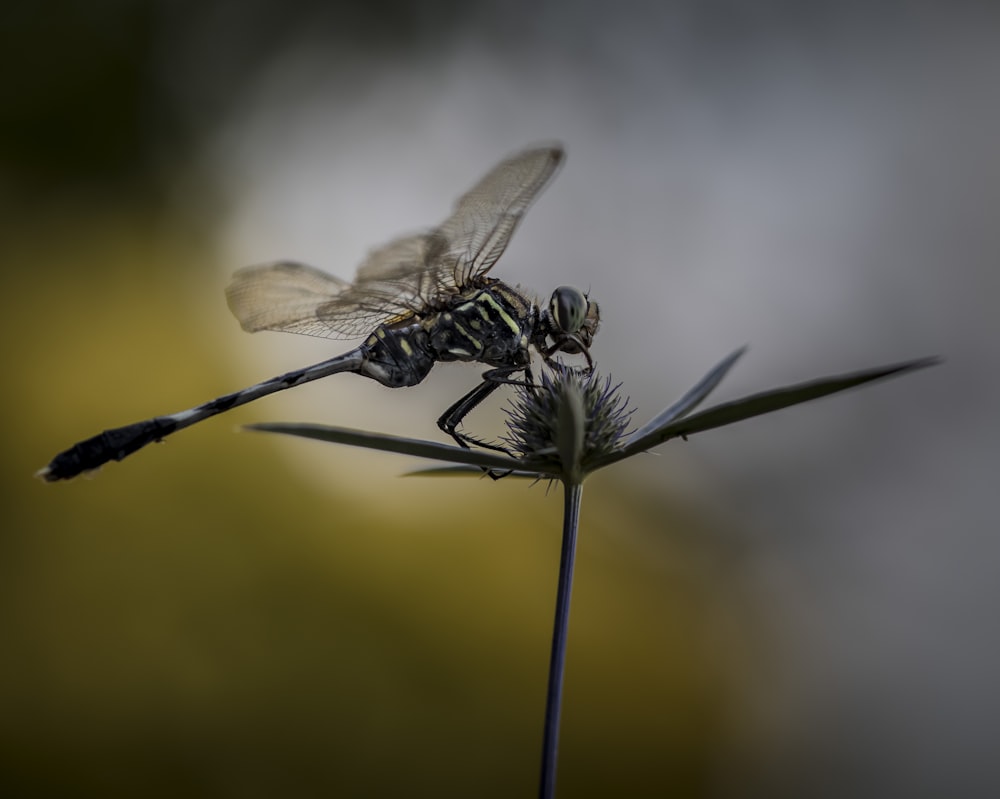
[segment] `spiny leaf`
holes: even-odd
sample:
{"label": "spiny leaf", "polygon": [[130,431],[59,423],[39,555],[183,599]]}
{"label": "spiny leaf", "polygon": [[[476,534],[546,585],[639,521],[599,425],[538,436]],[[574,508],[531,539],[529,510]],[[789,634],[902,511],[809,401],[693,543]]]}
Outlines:
{"label": "spiny leaf", "polygon": [[635,453],[650,449],[672,438],[681,437],[730,424],[859,386],[872,381],[900,375],[940,363],[939,358],[925,358],[843,375],[828,377],[791,386],[770,390],[722,404],[693,415],[675,420],[632,440],[618,452],[601,459],[598,465],[602,467]]}
{"label": "spiny leaf", "polygon": [[711,370],[693,387],[675,403],[667,408],[642,427],[627,437],[625,444],[641,439],[672,421],[682,417],[698,406],[721,381],[735,363],[746,351],[747,347],[745,346],[733,352]]}
{"label": "spiny leaf", "polygon": [[497,453],[472,450],[439,443],[324,425],[295,423],[261,423],[247,426],[247,429],[291,435],[322,441],[361,447],[419,457],[497,469],[514,469],[525,467],[522,462]]}

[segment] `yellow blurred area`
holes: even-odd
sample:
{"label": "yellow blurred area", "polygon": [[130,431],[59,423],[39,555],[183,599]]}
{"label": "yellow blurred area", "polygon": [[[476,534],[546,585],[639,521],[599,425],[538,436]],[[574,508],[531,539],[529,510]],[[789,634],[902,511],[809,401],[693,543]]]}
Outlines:
{"label": "yellow blurred area", "polygon": [[[560,492],[524,482],[400,477],[413,463],[341,449],[324,480],[304,484],[286,448],[322,445],[233,432],[233,425],[273,416],[266,407],[235,411],[107,467],[94,478],[49,486],[30,476],[56,452],[102,429],[189,406],[240,386],[221,345],[191,306],[191,296],[212,289],[212,254],[137,214],[81,212],[26,226],[4,242],[10,268],[2,271],[7,382],[0,409],[8,427],[2,467],[4,531],[0,556],[0,747],[0,785],[7,796],[525,796],[535,791],[563,506]],[[692,541],[711,539],[712,531],[660,500],[655,508],[608,475],[587,483],[571,628],[559,785],[564,796],[697,796],[711,793],[719,751],[732,744],[748,636],[736,626],[753,625],[752,610],[739,611],[739,574]]]}

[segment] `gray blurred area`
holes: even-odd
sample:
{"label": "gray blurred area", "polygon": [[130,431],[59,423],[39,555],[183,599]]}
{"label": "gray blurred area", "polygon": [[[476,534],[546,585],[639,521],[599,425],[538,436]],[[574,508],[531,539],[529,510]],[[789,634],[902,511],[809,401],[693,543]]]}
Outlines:
{"label": "gray blurred area", "polygon": [[[719,400],[818,376],[927,355],[943,355],[942,367],[696,437],[596,478],[585,502],[606,548],[620,547],[649,562],[667,561],[659,519],[692,516],[704,537],[682,544],[734,581],[710,614],[755,625],[742,635],[746,663],[725,663],[739,677],[727,728],[700,751],[696,777],[674,783],[652,770],[644,794],[717,796],[991,797],[1000,794],[1000,698],[998,463],[1000,240],[1000,13],[990,3],[592,2],[269,3],[218,0],[199,3],[135,2],[66,3],[0,12],[8,96],[0,129],[0,210],[31,232],[68,209],[136,204],[148,210],[149,233],[212,251],[211,270],[182,265],[156,274],[155,287],[184,283],[189,319],[213,319],[231,388],[328,356],[331,343],[241,336],[226,315],[219,291],[233,267],[288,256],[348,277],[369,247],[443,219],[453,199],[501,156],[535,141],[563,140],[569,153],[565,168],[528,216],[494,273],[547,295],[556,284],[580,284],[602,305],[603,326],[593,351],[599,368],[623,382],[642,422],[676,397],[730,350],[749,342],[749,352],[718,392]],[[303,418],[434,439],[433,418],[473,379],[470,370],[446,368],[404,399],[353,379],[270,406],[264,419]],[[318,463],[299,449],[285,479],[315,481]],[[671,764],[685,756],[640,735],[635,747]],[[4,279],[12,298],[25,267],[7,258]],[[470,795],[420,784],[410,795]]]}

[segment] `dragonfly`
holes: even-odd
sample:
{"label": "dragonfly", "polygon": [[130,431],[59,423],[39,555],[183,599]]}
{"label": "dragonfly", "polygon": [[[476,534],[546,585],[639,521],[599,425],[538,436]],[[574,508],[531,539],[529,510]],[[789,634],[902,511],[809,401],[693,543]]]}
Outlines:
{"label": "dragonfly", "polygon": [[331,359],[266,380],[186,410],[103,431],[56,455],[37,475],[50,483],[71,478],[127,456],[182,429],[268,395],[340,372],[357,373],[389,387],[408,387],[422,382],[438,361],[476,362],[489,366],[478,385],[455,402],[437,420],[438,427],[461,445],[499,447],[476,439],[458,430],[465,416],[503,384],[532,384],[532,356],[537,353],[543,364],[551,364],[557,354],[582,355],[592,369],[589,350],[600,323],[599,307],[586,293],[569,285],[556,288],[546,306],[523,290],[488,276],[530,205],[557,172],[565,157],[562,147],[556,145],[526,149],[501,161],[456,201],[451,215],[436,228],[396,239],[370,252],[350,283],[300,262],[278,261],[237,270],[226,292],[229,307],[245,331],[281,331],[337,339],[365,339],[360,345]]}

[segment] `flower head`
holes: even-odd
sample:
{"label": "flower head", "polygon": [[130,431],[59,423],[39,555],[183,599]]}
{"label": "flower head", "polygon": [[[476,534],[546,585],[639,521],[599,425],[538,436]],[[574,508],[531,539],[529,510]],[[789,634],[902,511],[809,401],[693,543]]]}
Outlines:
{"label": "flower head", "polygon": [[618,392],[621,384],[613,384],[610,377],[603,379],[595,372],[555,364],[551,373],[543,373],[540,385],[522,388],[507,409],[507,433],[502,440],[511,450],[513,454],[571,477],[582,478],[589,464],[597,458],[609,455],[617,449],[624,436],[634,410]]}

